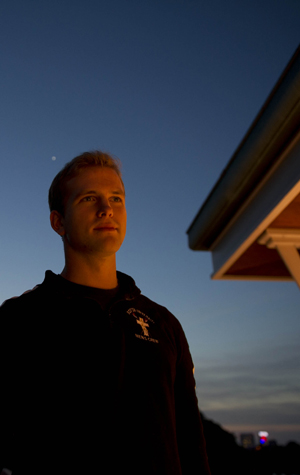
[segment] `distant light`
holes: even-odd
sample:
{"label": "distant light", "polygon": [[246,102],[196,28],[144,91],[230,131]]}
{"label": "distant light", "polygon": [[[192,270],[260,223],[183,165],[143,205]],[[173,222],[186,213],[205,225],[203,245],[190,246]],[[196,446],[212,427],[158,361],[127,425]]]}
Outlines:
{"label": "distant light", "polygon": [[269,435],[269,433],[265,431],[259,431],[258,433],[259,437],[268,437]]}
{"label": "distant light", "polygon": [[269,433],[265,431],[260,431],[259,430],[258,435],[260,439],[260,444],[267,444]]}
{"label": "distant light", "polygon": [[54,156],[52,156],[52,161],[55,161],[56,159],[56,157]]}

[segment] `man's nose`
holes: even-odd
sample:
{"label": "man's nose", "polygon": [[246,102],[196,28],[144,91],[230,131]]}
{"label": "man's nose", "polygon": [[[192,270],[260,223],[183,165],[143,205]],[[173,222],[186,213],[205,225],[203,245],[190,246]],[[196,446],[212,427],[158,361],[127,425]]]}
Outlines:
{"label": "man's nose", "polygon": [[113,210],[111,206],[109,201],[101,201],[98,205],[97,216],[101,217],[105,216],[112,217],[113,215]]}

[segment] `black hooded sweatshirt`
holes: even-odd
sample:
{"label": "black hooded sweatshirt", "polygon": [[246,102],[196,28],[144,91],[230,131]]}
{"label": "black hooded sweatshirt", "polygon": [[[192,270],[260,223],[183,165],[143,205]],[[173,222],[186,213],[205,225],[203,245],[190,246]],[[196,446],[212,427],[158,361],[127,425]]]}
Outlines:
{"label": "black hooded sweatshirt", "polygon": [[0,413],[0,468],[7,467],[15,475],[82,474],[181,475],[195,474],[208,475],[209,471],[201,421],[195,390],[192,361],[185,335],[179,322],[168,310],[142,295],[131,277],[118,272],[119,287],[109,292],[74,284],[47,270],[44,282],[20,297],[6,300],[0,310],[1,366],[2,389]]}

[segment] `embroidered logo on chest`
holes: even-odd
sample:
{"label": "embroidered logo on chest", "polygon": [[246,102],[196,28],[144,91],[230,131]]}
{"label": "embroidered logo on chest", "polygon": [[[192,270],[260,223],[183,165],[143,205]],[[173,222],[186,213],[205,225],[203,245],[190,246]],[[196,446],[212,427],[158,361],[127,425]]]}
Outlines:
{"label": "embroidered logo on chest", "polygon": [[127,310],[128,314],[135,318],[136,323],[139,329],[139,333],[135,333],[135,337],[144,340],[149,341],[154,343],[158,343],[158,340],[155,339],[151,337],[150,333],[152,324],[154,324],[154,321],[149,317],[145,314],[139,310],[134,308],[131,308]]}

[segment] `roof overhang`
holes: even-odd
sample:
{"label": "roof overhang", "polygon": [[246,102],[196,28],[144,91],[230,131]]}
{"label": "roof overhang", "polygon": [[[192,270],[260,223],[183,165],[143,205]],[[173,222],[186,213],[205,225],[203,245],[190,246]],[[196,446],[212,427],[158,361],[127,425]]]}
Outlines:
{"label": "roof overhang", "polygon": [[[296,280],[300,284],[300,259],[299,255],[300,241],[298,235],[300,231],[300,46],[284,71],[252,125],[187,231],[190,248],[194,250],[212,251],[214,272],[211,278],[218,279],[253,279]],[[285,243],[277,241],[273,234],[279,231],[286,236]],[[295,270],[291,262],[297,262],[299,274]]]}

